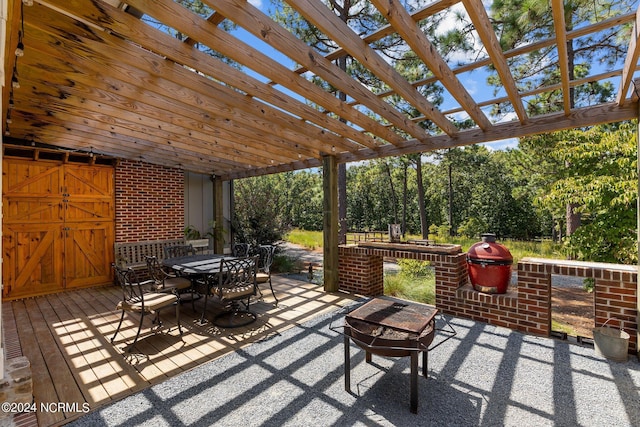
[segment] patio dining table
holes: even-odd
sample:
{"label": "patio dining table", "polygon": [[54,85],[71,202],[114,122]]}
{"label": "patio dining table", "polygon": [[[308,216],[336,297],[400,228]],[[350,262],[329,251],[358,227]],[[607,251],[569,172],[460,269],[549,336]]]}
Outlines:
{"label": "patio dining table", "polygon": [[225,272],[222,271],[223,260],[235,259],[235,257],[229,255],[213,254],[198,254],[188,256],[163,259],[163,265],[174,270],[182,275],[190,276],[192,282],[202,284],[206,289],[204,306],[198,325],[204,325],[208,322],[205,318],[208,298],[212,288],[216,286],[219,281],[220,274]]}

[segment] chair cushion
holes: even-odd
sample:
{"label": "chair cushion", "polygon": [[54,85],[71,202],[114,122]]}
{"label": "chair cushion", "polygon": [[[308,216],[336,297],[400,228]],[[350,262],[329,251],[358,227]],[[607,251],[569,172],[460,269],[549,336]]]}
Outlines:
{"label": "chair cushion", "polygon": [[164,288],[161,283],[156,290],[160,291],[164,291],[177,289],[181,290],[191,288],[192,284],[190,280],[184,277],[171,277],[173,278],[168,278],[164,280]]}
{"label": "chair cushion", "polygon": [[[144,293],[144,308],[146,312],[154,311],[172,304],[178,301],[177,296],[173,294],[161,293]],[[142,302],[130,303],[126,301],[120,301],[117,306],[117,309],[123,310],[134,311],[138,312],[142,311]]]}
{"label": "chair cushion", "polygon": [[222,300],[233,300],[240,299],[253,294],[254,292],[254,285],[248,285],[246,286],[237,287],[231,288],[221,288],[221,296]]}
{"label": "chair cushion", "polygon": [[265,273],[257,273],[256,275],[256,279],[257,283],[264,283],[269,281],[269,274]]}

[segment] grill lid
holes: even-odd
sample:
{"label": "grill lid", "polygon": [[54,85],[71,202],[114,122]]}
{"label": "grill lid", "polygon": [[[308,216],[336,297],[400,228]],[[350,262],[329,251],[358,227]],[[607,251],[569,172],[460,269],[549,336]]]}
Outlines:
{"label": "grill lid", "polygon": [[495,234],[489,233],[482,234],[482,241],[474,244],[469,249],[467,253],[467,261],[471,263],[498,265],[509,265],[513,263],[513,257],[508,249],[504,246],[495,242],[496,238]]}

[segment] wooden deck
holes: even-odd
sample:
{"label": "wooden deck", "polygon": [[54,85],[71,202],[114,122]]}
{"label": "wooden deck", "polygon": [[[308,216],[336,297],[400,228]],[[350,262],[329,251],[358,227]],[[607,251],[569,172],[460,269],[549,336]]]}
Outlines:
{"label": "wooden deck", "polygon": [[[181,306],[182,337],[178,334],[174,310],[162,310],[163,328],[155,334],[151,330],[151,317],[146,320],[134,354],[125,354],[124,350],[135,335],[137,319],[128,315],[114,344],[109,341],[118,324],[120,313],[114,309],[121,296],[119,287],[111,286],[80,290],[3,303],[5,335],[8,341],[17,337],[22,354],[31,362],[35,403],[55,404],[64,403],[67,411],[36,412],[39,427],[62,425],[82,415],[83,403],[92,410],[138,391],[290,327],[327,311],[334,310],[355,299],[353,295],[341,293],[326,294],[321,286],[287,276],[274,276],[274,288],[280,302],[276,308],[268,285],[262,287],[264,298],[251,306],[259,315],[258,321],[244,328],[223,330],[212,325],[199,326],[195,323],[201,313],[203,298],[196,302],[195,313],[189,301]],[[206,317],[211,319],[213,311]]]}

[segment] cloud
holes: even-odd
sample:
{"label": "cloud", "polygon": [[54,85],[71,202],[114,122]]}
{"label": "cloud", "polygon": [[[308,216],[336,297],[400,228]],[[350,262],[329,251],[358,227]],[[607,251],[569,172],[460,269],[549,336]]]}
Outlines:
{"label": "cloud", "polygon": [[490,150],[505,150],[509,148],[518,148],[518,138],[510,138],[502,140],[495,141],[491,141],[493,142],[482,144]]}

